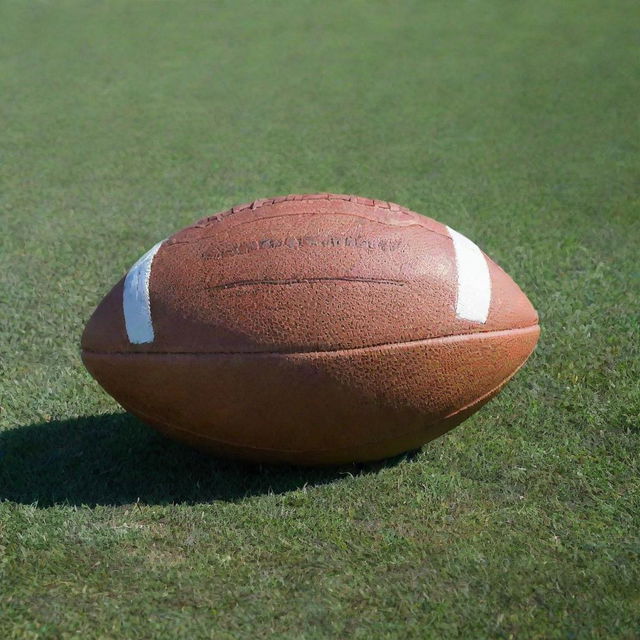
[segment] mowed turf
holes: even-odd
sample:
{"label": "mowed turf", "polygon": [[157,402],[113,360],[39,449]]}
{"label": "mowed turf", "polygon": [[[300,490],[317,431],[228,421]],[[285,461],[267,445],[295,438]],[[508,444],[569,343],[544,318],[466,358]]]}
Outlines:
{"label": "mowed turf", "polygon": [[[4,0],[0,9],[0,638],[449,638],[634,638],[640,636],[639,323],[640,160],[638,3],[634,1],[318,2],[27,2]],[[410,456],[379,465],[322,470],[257,467],[216,461],[166,440],[121,410],[84,372],[78,346],[83,324],[99,300],[137,258],[157,241],[197,218],[257,197],[329,190],[391,200],[438,219],[472,238],[515,278],[539,310],[543,332],[536,354],[501,395],[465,424]]]}

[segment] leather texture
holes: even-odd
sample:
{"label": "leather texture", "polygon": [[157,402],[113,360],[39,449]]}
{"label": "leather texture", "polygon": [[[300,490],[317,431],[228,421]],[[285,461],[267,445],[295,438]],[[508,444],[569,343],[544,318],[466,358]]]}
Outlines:
{"label": "leather texture", "polygon": [[378,459],[417,447],[456,425],[498,392],[532,352],[539,334],[537,314],[516,283],[485,255],[491,281],[491,303],[485,324],[456,317],[457,269],[452,240],[445,226],[394,204],[350,196],[317,194],[256,201],[204,219],[168,238],[156,254],[148,284],[155,339],[142,345],[128,342],[122,306],[123,278],[103,300],[87,324],[82,340],[82,357],[89,371],[125,408],[168,435],[219,454],[261,461],[306,464],[329,464]]}

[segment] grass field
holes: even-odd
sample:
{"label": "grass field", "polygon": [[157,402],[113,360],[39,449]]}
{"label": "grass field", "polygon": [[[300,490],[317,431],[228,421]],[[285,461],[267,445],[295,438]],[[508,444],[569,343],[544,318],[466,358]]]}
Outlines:
{"label": "grass field", "polygon": [[[640,266],[639,4],[634,1],[291,1],[129,2],[3,0],[0,14],[0,638],[277,638],[303,640],[322,638],[640,638]],[[213,460],[164,439],[121,410],[89,377],[79,361],[79,335],[92,308],[141,253],[169,233],[202,216],[257,197],[326,190],[392,200],[445,222],[477,241],[522,286],[540,312],[543,334],[536,354],[503,394],[466,423],[415,455],[378,465],[318,471],[245,466]]]}

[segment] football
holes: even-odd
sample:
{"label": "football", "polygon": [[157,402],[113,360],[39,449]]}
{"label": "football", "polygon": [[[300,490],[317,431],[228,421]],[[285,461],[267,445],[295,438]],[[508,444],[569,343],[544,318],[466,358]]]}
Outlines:
{"label": "football", "polygon": [[380,459],[415,449],[459,424],[499,392],[532,353],[539,335],[538,316],[531,303],[511,278],[470,240],[447,226],[395,204],[353,196],[314,194],[262,199],[198,221],[149,249],[106,296],[88,321],[82,339],[82,358],[92,377],[128,411],[170,437],[226,457],[307,465],[351,463]]}

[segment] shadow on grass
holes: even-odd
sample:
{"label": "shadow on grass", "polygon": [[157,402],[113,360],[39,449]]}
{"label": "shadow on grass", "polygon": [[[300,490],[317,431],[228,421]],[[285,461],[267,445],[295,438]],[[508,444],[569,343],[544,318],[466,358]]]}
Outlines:
{"label": "shadow on grass", "polygon": [[39,506],[45,508],[58,504],[77,505],[120,505],[138,502],[147,504],[194,503],[216,500],[231,501],[255,495],[284,493],[304,486],[320,485],[338,481],[345,476],[372,473],[413,456],[415,452],[379,463],[315,469],[250,464],[220,460],[188,448],[163,437],[129,414],[114,413],[36,424],[0,432],[0,499]]}

